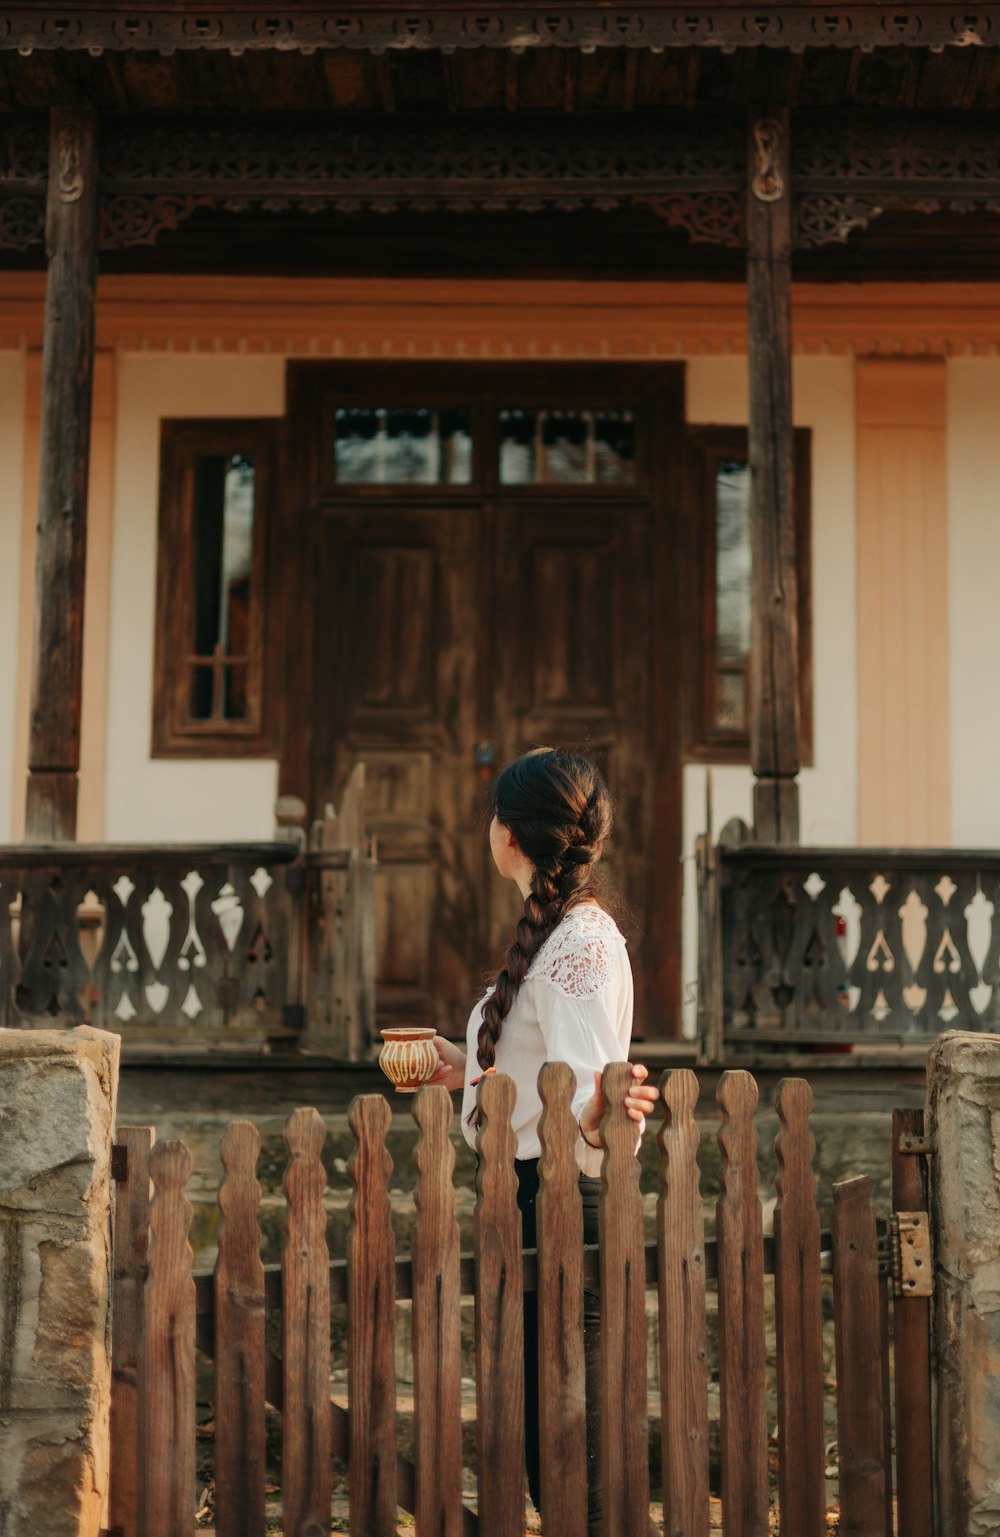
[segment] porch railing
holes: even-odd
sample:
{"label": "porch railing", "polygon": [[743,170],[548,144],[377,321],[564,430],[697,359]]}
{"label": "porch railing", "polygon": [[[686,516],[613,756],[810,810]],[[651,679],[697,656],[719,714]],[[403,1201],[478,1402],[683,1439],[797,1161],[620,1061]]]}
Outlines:
{"label": "porch railing", "polygon": [[0,847],[0,1025],[9,1027],[90,1024],[120,1033],[130,1048],[153,1050],[304,1047],[355,1061],[366,1057],[374,1034],[374,856],[364,832],[364,774],[360,767],[352,778],[339,815],[329,807],[305,846],[304,836],[263,843],[119,845],[19,845]]}
{"label": "porch railing", "polygon": [[1000,1025],[1000,851],[774,847],[724,839],[717,848],[700,847],[702,1034],[710,1043],[714,1027],[724,1041],[925,1043],[947,1028],[996,1030]]}

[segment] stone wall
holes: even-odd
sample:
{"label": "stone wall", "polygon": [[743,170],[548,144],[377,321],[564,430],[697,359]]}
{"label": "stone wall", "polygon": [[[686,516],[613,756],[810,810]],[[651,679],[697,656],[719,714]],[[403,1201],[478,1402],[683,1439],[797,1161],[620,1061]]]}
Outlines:
{"label": "stone wall", "polygon": [[1000,1037],[949,1031],[933,1048],[929,1061],[927,1128],[934,1148],[933,1209],[935,1232],[939,1527],[944,1537],[995,1537],[1000,1528]]}
{"label": "stone wall", "polygon": [[120,1042],[117,1036],[83,1027],[70,1031],[0,1030],[0,1493],[0,1537],[96,1537],[102,1526],[108,1486],[108,1416],[111,1380],[110,1341],[110,1167]]}

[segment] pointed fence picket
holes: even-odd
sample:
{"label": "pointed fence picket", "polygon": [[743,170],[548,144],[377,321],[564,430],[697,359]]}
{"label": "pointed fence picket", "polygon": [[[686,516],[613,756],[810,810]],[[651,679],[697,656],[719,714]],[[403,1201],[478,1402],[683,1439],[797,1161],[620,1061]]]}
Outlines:
{"label": "pointed fence picket", "polygon": [[717,1138],[722,1156],[717,1222],[719,1318],[719,1370],[721,1413],[721,1468],[724,1537],[764,1537],[768,1529],[767,1435],[765,1381],[766,1368],[761,1204],[758,1196],[757,1135],[753,1118],[758,1098],[757,1087],[749,1072],[725,1072],[716,1095],[724,1118]]}
{"label": "pointed fence picket", "polygon": [[283,1434],[282,1445],[283,1520],[285,1537],[304,1537],[311,1531],[326,1531],[331,1507],[330,1319],[329,1259],[326,1236],[326,1215],[322,1200],[327,1180],[321,1157],[326,1128],[315,1109],[298,1109],[290,1117],[284,1134],[290,1158],[285,1177],[287,1219],[281,1271],[282,1291]]}
{"label": "pointed fence picket", "polygon": [[515,1104],[514,1081],[504,1074],[484,1077],[477,1096],[482,1119],[475,1138],[479,1160],[478,1195],[475,1216],[477,1442],[481,1537],[522,1537],[524,1521],[524,1420],[521,1228],[514,1163],[516,1148],[511,1122]]}
{"label": "pointed fence picket", "polygon": [[179,1140],[157,1144],[148,1163],[154,1192],[149,1209],[149,1254],[143,1313],[143,1347],[140,1372],[140,1444],[143,1456],[140,1471],[139,1529],[142,1537],[178,1537],[192,1527],[195,1496],[195,1293],[189,1232],[193,1212],[185,1193],[192,1166],[190,1152]]}
{"label": "pointed fence picket", "polygon": [[[649,1537],[647,1294],[657,1296],[664,1522],[666,1537],[708,1537],[711,1383],[719,1381],[723,1529],[728,1537],[764,1537],[769,1517],[764,1277],[774,1277],[781,1531],[818,1537],[826,1518],[823,1455],[822,1277],[833,1275],[842,1529],[892,1537],[887,1321],[891,1269],[867,1178],[835,1186],[833,1232],[821,1233],[812,1168],[811,1093],[802,1081],[787,1080],[778,1088],[777,1199],[773,1238],[763,1235],[754,1117],[758,1087],[746,1072],[727,1073],[719,1085],[721,1172],[716,1241],[706,1242],[699,1171],[698,1080],[687,1069],[663,1075],[655,1242],[646,1244],[633,1123],[625,1114],[628,1064],[611,1064],[604,1072],[603,1169],[599,1250],[584,1249],[570,1068],[556,1062],[542,1070],[537,1252],[523,1250],[514,1163],[514,1083],[495,1073],[481,1083],[474,1254],[460,1255],[454,1176],[454,1111],[445,1089],[424,1089],[413,1105],[419,1132],[412,1257],[395,1255],[390,1199],[389,1106],[380,1094],[356,1099],[348,1117],[357,1145],[347,1173],[353,1185],[347,1258],[330,1261],[326,1233],[325,1126],[315,1110],[297,1110],[286,1123],[285,1238],[280,1266],[260,1265],[258,1134],[248,1122],[234,1122],[223,1138],[219,1249],[214,1273],[192,1276],[188,1151],[178,1142],[151,1147],[150,1129],[122,1129],[116,1218],[111,1510],[123,1537],[195,1537],[195,1347],[213,1360],[217,1537],[260,1537],[265,1528],[265,1406],[281,1413],[281,1497],[285,1537],[320,1537],[331,1530],[332,1458],[347,1463],[351,1532],[390,1537],[400,1508],[415,1512],[418,1537],[520,1537],[524,1530],[524,1298],[537,1302],[544,1537],[576,1537],[587,1528],[586,1378],[583,1348],[583,1288],[600,1286],[603,1325],[600,1400],[605,1537]],[[912,1358],[897,1369],[895,1414],[901,1466],[916,1468],[930,1439],[927,1309],[909,1295],[895,1303]],[[475,1501],[463,1496],[461,1303],[474,1297],[478,1470]],[[397,1302],[411,1302],[415,1410],[413,1463],[397,1447],[395,1356]],[[331,1304],[347,1306],[347,1407],[331,1399]],[[710,1359],[708,1318],[711,1289],[719,1294],[719,1360]],[[266,1348],[267,1312],[280,1314],[281,1358]],[[896,1177],[915,1211],[924,1197],[912,1171]],[[914,1404],[900,1401],[906,1382],[914,1383]]]}
{"label": "pointed fence picket", "polygon": [[815,1200],[813,1170],[814,1141],[808,1126],[814,1096],[805,1080],[790,1080],[780,1084],[774,1099],[780,1125],[775,1147],[777,1162],[777,1201],[774,1214],[776,1352],[779,1439],[779,1503],[783,1529],[803,1537],[822,1537],[827,1529],[823,1410],[822,1280],[820,1261],[820,1220]]}
{"label": "pointed fence picket", "polygon": [[539,1130],[541,1147],[537,1250],[540,1445],[547,1450],[541,1464],[542,1507],[546,1512],[546,1537],[579,1537],[587,1526],[587,1456],[584,1346],[583,1341],[583,1214],[577,1195],[579,1172],[575,1154],[578,1134],[570,1103],[576,1080],[564,1062],[544,1065],[539,1083],[543,1109]]}
{"label": "pointed fence picket", "polygon": [[217,1537],[265,1537],[265,1279],[259,1244],[259,1213],[260,1189],[255,1175],[261,1137],[252,1122],[233,1122],[223,1137],[220,1150],[223,1172],[218,1197],[221,1219],[218,1235],[218,1255],[214,1272],[215,1372],[215,1473],[217,1497]]}
{"label": "pointed fence picket", "polygon": [[460,1537],[462,1516],[460,1235],[453,1182],[455,1156],[449,1133],[453,1110],[447,1089],[437,1085],[418,1095],[413,1112],[421,1134],[416,1151],[418,1177],[415,1194],[416,1218],[412,1233],[412,1338],[415,1439],[415,1516],[418,1529],[445,1537]]}
{"label": "pointed fence picket", "polygon": [[657,1241],[664,1532],[689,1537],[709,1537],[708,1353],[706,1319],[706,1273],[703,1207],[698,1162],[700,1132],[694,1116],[700,1094],[695,1073],[684,1069],[665,1074],[661,1092],[666,1111],[659,1139],[660,1192],[657,1208]]}
{"label": "pointed fence picket", "polygon": [[647,1537],[649,1509],[645,1293],[645,1251],[642,1202],[635,1154],[636,1127],[623,1106],[632,1079],[628,1063],[611,1063],[604,1069],[603,1086],[609,1108],[602,1124],[604,1198],[600,1207],[600,1266],[602,1317],[609,1321],[602,1335],[601,1374],[601,1475],[606,1534],[618,1537]]}

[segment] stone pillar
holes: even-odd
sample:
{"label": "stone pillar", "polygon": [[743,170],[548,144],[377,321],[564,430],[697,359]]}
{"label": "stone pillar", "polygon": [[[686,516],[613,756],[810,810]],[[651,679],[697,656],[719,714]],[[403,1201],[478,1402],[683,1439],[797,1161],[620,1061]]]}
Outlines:
{"label": "stone pillar", "polygon": [[111,1155],[120,1042],[115,1035],[84,1027],[73,1030],[0,1030],[0,1494],[0,1537],[98,1537],[107,1500],[109,1461],[108,1418],[110,1397]]}
{"label": "stone pillar", "polygon": [[928,1064],[928,1130],[933,1146],[932,1208],[935,1237],[935,1318],[937,1371],[937,1474],[941,1537],[995,1537],[1000,1528],[1000,1036],[955,1031],[944,1034],[931,1051]]}

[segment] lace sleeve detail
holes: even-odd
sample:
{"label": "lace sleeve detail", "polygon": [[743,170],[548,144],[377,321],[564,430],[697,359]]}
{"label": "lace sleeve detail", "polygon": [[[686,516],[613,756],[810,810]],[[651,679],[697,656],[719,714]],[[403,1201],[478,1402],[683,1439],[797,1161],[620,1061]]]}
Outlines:
{"label": "lace sleeve detail", "polygon": [[[576,909],[571,917],[560,924],[539,951],[531,967],[531,975],[565,996],[575,998],[585,998],[597,995],[607,987],[617,965],[617,955],[606,928],[612,921],[601,909]],[[576,918],[576,913],[587,914],[582,920]]]}

